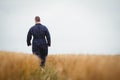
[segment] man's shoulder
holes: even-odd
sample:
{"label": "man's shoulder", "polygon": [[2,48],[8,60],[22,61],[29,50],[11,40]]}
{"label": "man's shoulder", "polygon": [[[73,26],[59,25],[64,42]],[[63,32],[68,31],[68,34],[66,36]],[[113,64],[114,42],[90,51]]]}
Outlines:
{"label": "man's shoulder", "polygon": [[47,29],[47,27],[45,25],[41,24],[41,27],[45,29]]}
{"label": "man's shoulder", "polygon": [[36,27],[36,25],[33,25],[33,27],[32,25],[30,29],[32,29]]}
{"label": "man's shoulder", "polygon": [[41,26],[46,28],[46,26],[42,24],[41,25]]}
{"label": "man's shoulder", "polygon": [[34,29],[35,25],[34,25],[30,27],[29,31],[32,31]]}

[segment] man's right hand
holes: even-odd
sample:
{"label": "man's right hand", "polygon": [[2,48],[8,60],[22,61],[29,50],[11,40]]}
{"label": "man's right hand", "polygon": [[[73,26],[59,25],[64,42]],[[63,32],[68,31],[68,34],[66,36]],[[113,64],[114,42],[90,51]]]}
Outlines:
{"label": "man's right hand", "polygon": [[31,43],[26,44],[29,46],[31,46]]}

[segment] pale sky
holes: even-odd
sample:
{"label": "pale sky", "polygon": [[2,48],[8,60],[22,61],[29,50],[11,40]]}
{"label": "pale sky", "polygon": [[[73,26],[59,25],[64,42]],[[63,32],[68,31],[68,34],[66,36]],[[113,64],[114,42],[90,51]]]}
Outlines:
{"label": "pale sky", "polygon": [[120,0],[0,0],[0,50],[3,50],[19,52],[32,53],[31,48],[32,47],[27,47],[26,43],[26,39],[27,33],[30,27],[34,25],[34,17],[36,16],[40,16],[41,18],[41,23],[46,26],[47,26],[51,34],[51,39],[52,41],[51,46],[49,49],[49,54],[65,54],[69,53],[80,54],[120,54]]}

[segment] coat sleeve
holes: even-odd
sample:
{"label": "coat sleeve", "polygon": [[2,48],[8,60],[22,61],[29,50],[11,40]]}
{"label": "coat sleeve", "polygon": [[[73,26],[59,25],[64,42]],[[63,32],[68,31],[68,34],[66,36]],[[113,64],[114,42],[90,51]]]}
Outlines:
{"label": "coat sleeve", "polygon": [[30,46],[31,44],[32,34],[32,30],[31,28],[28,32],[27,37],[27,46]]}
{"label": "coat sleeve", "polygon": [[51,46],[51,37],[48,29],[46,27],[46,37],[48,46]]}

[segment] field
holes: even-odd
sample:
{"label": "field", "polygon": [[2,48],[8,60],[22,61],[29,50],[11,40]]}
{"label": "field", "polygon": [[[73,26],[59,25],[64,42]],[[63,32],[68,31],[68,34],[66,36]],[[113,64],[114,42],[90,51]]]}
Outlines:
{"label": "field", "polygon": [[109,55],[72,55],[49,55],[47,58],[46,66],[44,69],[40,68],[39,64],[40,62],[38,57],[34,55],[30,54],[19,53],[9,52],[2,52],[1,50],[0,55],[0,80],[120,80],[120,56],[118,55],[111,56]]}

